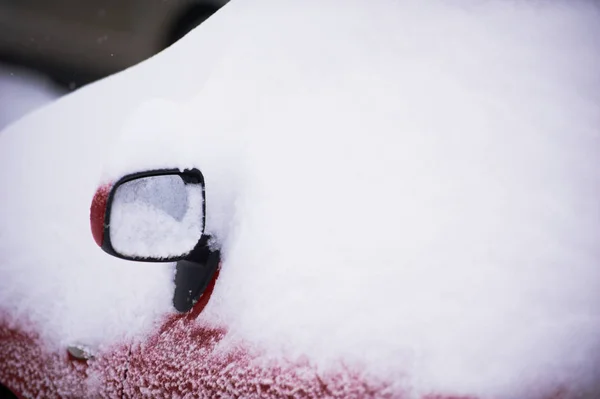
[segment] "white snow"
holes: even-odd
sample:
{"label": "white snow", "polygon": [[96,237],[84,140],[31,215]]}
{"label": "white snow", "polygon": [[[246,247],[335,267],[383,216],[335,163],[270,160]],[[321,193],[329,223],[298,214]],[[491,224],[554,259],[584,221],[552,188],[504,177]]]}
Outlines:
{"label": "white snow", "polygon": [[12,66],[6,65],[0,65],[0,130],[32,111],[44,105],[53,101],[63,95],[62,91],[46,78],[36,73]]}
{"label": "white snow", "polygon": [[592,2],[567,0],[550,2],[341,0],[236,0],[172,48],[138,66],[68,96],[0,134],[0,308],[37,323],[49,343],[106,344],[147,330],[170,307],[172,266],[140,264],[113,259],[96,248],[89,232],[89,206],[96,186],[135,171],[167,167],[200,167],[206,179],[207,232],[217,237],[223,247],[224,261],[218,284],[202,318],[228,327],[230,341],[243,340],[266,350],[266,356],[292,358],[305,356],[322,367],[340,361],[366,365],[371,373],[405,383],[421,392],[440,391],[508,398],[527,398],[546,384],[588,388],[600,377],[600,278],[599,225],[600,12]]}
{"label": "white snow", "polygon": [[185,255],[190,253],[202,236],[203,226],[203,191],[201,185],[185,184],[181,177],[174,175],[147,177],[126,182],[116,188],[110,211],[110,238],[112,246],[117,253],[132,257],[166,259]]}

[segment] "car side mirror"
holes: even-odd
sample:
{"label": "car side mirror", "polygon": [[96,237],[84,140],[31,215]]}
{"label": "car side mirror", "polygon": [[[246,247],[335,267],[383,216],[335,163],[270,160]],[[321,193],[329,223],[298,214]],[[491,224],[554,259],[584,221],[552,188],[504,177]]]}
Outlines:
{"label": "car side mirror", "polygon": [[204,177],[198,169],[187,169],[183,171],[176,169],[169,169],[135,173],[123,177],[114,184],[98,190],[92,204],[91,213],[91,226],[95,240],[104,251],[119,258],[137,261],[160,262],[170,262],[194,258],[194,253],[204,241],[205,207]]}

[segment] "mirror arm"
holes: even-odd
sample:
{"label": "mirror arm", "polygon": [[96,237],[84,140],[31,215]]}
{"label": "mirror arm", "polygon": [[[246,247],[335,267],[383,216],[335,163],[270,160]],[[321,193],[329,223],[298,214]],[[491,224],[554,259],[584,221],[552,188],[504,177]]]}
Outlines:
{"label": "mirror arm", "polygon": [[173,304],[176,310],[183,313],[190,311],[198,301],[207,288],[214,276],[220,264],[220,250],[211,250],[208,244],[210,237],[204,236],[188,257],[177,262],[176,266],[175,285],[173,300]]}
{"label": "mirror arm", "polygon": [[206,263],[212,251],[209,246],[209,241],[212,236],[204,234],[197,244],[187,256],[183,260],[202,265]]}

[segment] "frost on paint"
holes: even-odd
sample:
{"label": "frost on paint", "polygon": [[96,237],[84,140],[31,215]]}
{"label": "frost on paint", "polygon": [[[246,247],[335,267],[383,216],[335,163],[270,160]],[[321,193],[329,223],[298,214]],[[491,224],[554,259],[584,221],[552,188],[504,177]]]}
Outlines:
{"label": "frost on paint", "polygon": [[213,297],[198,321],[226,331],[218,346],[227,352],[239,344],[257,351],[259,365],[309,360],[316,370],[333,370],[342,363],[367,371],[375,380],[401,384],[417,395],[438,392],[487,398],[529,398],[566,386],[573,392],[593,392],[600,377],[600,276],[599,227],[600,147],[600,14],[592,1],[448,1],[235,0],[172,48],[136,67],[70,95],[0,134],[0,309],[16,323],[31,322],[49,348],[78,342],[90,346],[115,345],[129,338],[141,345],[171,310],[173,265],[138,264],[111,258],[96,247],[89,231],[89,206],[96,188],[132,172],[162,168],[200,168],[206,181],[206,230],[222,246],[223,262]]}

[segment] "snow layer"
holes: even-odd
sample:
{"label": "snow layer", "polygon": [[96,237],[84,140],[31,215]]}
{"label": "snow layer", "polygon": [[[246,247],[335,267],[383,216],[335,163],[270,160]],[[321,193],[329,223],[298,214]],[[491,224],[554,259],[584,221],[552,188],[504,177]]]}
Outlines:
{"label": "snow layer", "polygon": [[600,378],[600,275],[599,227],[600,12],[593,2],[567,0],[550,2],[339,0],[236,0],[172,48],[138,66],[67,97],[0,135],[0,181],[3,191],[0,213],[0,306],[19,318],[27,317],[42,327],[48,342],[106,343],[147,330],[158,316],[170,309],[172,266],[129,263],[107,257],[94,247],[86,218],[95,187],[130,172],[161,167],[201,168],[207,183],[207,229],[223,247],[224,262],[216,290],[202,318],[229,330],[223,345],[243,342],[262,349],[266,358],[307,359],[323,367],[342,363],[363,366],[379,378],[403,382],[418,392],[438,391],[505,398],[525,398],[541,391],[544,385],[588,389]]}
{"label": "snow layer", "polygon": [[174,175],[169,176],[148,177],[127,182],[117,187],[112,203],[110,218],[110,238],[113,248],[120,254],[132,257],[151,258],[171,258],[186,255],[193,249],[202,236],[203,230],[202,223],[203,219],[202,208],[204,200],[203,195],[203,187],[199,185],[185,184],[181,177]]}

